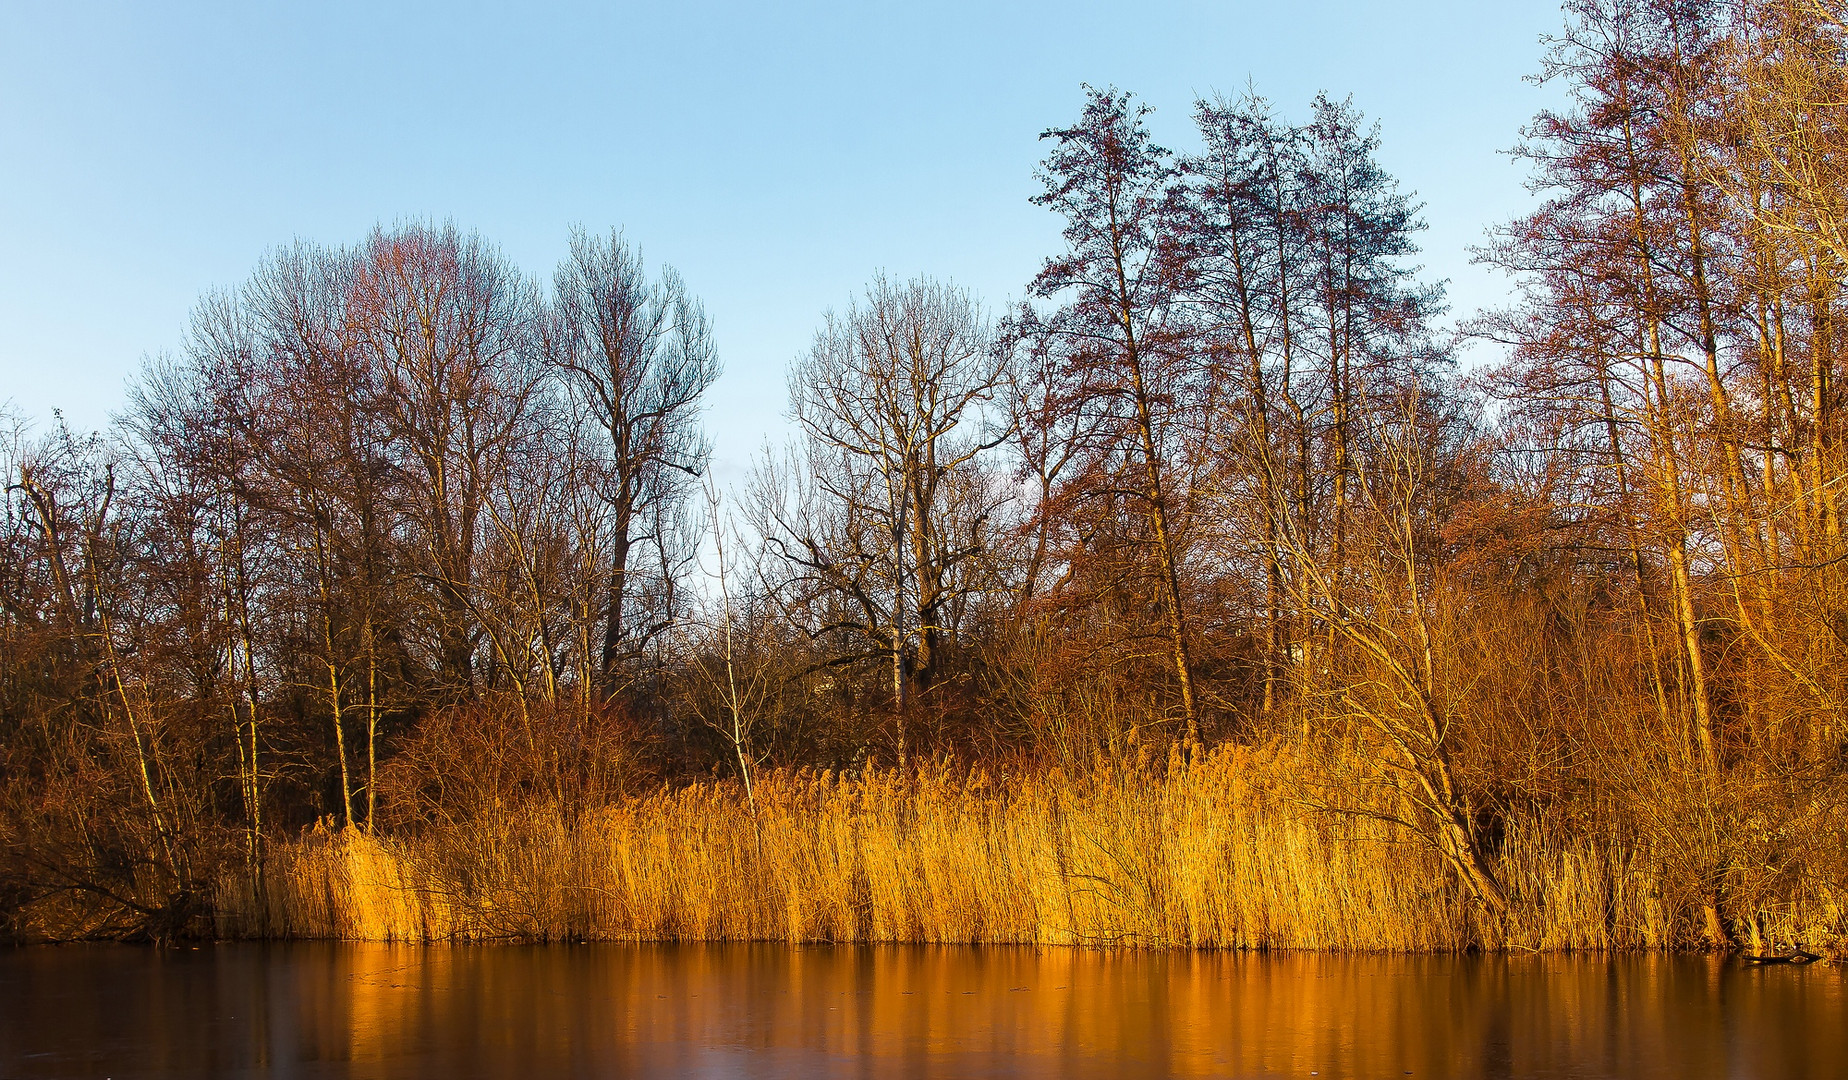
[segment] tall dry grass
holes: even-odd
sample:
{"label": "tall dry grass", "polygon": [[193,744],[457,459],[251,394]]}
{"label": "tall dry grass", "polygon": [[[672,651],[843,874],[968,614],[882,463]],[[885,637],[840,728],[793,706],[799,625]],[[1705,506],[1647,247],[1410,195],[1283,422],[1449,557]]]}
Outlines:
{"label": "tall dry grass", "polygon": [[[756,822],[738,785],[726,781],[662,789],[571,820],[533,809],[401,837],[319,832],[275,849],[259,890],[247,881],[226,883],[217,897],[222,934],[381,940],[732,940],[1074,944],[1359,950],[1582,949],[1661,947],[1697,938],[1696,914],[1667,903],[1650,852],[1583,829],[1518,818],[1508,822],[1497,865],[1513,902],[1505,919],[1482,910],[1429,847],[1386,821],[1314,811],[1293,797],[1291,762],[1229,746],[1184,762],[1013,777],[935,767],[908,777],[881,771],[850,778],[811,772],[765,773],[758,782]],[[1838,938],[1846,917],[1838,898],[1796,895],[1762,916],[1768,935],[1813,942]]]}

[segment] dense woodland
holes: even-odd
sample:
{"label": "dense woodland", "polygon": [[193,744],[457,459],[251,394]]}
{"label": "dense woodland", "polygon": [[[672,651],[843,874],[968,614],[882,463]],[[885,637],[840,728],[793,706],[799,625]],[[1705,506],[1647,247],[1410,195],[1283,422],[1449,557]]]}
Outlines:
{"label": "dense woodland", "polygon": [[[772,857],[771,805],[803,784],[860,784],[896,805],[931,783],[1005,818],[1010,784],[1070,807],[1102,783],[1153,831],[1119,836],[1126,853],[1174,842],[1165,794],[1211,773],[1258,788],[1317,836],[1358,829],[1471,922],[1464,944],[1555,940],[1492,928],[1544,923],[1565,893],[1514,885],[1515,843],[1590,843],[1639,884],[1658,930],[1625,937],[1616,885],[1587,900],[1611,941],[1707,946],[1848,934],[1848,538],[1843,537],[1848,355],[1848,27],[1838,0],[1572,0],[1539,74],[1570,103],[1519,133],[1536,208],[1491,228],[1478,259],[1509,274],[1519,301],[1460,322],[1487,361],[1462,369],[1441,290],[1417,274],[1421,206],[1378,163],[1378,136],[1353,103],[1320,96],[1299,116],[1256,96],[1195,102],[1192,152],[1156,146],[1138,100],[1116,89],[1091,89],[1074,121],[1046,132],[1036,200],[1065,230],[1017,308],[998,311],[942,279],[875,277],[788,370],[794,437],[729,489],[711,479],[701,397],[721,374],[710,317],[688,285],[613,234],[579,232],[549,281],[512,266],[489,241],[450,224],[398,223],[345,248],[299,242],[272,252],[241,287],[203,297],[181,348],[146,364],[115,427],[96,436],[16,421],[0,447],[0,910],[20,937],[213,933],[234,896],[275,909],[275,866],[340,841],[436,845],[480,827],[594,832],[619,807],[701,819],[719,799],[750,823],[740,875]],[[482,875],[459,840],[419,872],[460,896]],[[1205,942],[1210,935],[1171,922],[1109,940]],[[888,925],[884,936],[995,937],[995,918],[962,931]]]}

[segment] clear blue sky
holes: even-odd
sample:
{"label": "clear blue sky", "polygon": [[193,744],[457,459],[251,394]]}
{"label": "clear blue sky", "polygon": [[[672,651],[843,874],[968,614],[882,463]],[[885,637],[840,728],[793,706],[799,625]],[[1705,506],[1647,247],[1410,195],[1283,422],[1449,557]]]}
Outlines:
{"label": "clear blue sky", "polygon": [[1057,241],[1057,220],[1028,203],[1041,130],[1076,118],[1083,82],[1120,85],[1154,105],[1157,138],[1188,148],[1193,98],[1255,86],[1299,119],[1316,90],[1348,95],[1383,128],[1385,164],[1427,203],[1424,261],[1432,278],[1447,278],[1458,314],[1502,299],[1504,283],[1467,259],[1486,226],[1529,206],[1520,168],[1501,153],[1550,93],[1522,82],[1539,64],[1538,37],[1562,25],[1556,0],[969,4],[960,2],[732,4],[83,3],[0,0],[0,398],[42,425],[56,406],[80,429],[104,425],[144,356],[175,349],[198,294],[242,281],[266,249],[296,237],[331,243],[357,241],[376,222],[421,216],[475,228],[547,284],[571,224],[624,228],[653,264],[675,264],[714,317],[727,370],[710,403],[725,474],[782,426],[784,364],[806,347],[820,316],[882,268],[898,278],[924,271],[974,288],[992,308],[1013,299]]}

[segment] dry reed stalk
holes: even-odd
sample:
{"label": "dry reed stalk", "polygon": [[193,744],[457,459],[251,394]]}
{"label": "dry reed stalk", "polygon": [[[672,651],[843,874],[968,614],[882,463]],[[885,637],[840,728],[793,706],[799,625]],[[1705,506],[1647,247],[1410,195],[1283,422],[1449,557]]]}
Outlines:
{"label": "dry reed stalk", "polygon": [[[1385,821],[1313,811],[1290,797],[1293,766],[1285,760],[1225,747],[1194,761],[1009,777],[932,765],[908,776],[876,770],[852,778],[805,771],[764,773],[757,786],[761,855],[742,790],[725,782],[661,789],[565,822],[545,808],[399,838],[317,833],[275,848],[259,906],[244,886],[221,889],[222,929],[229,933],[378,940],[735,940],[1073,944],[1358,950],[1605,949],[1661,946],[1686,933],[1686,915],[1665,908],[1649,855],[1614,839],[1522,818],[1508,821],[1498,863],[1514,903],[1505,921],[1490,921],[1430,847]],[[1821,895],[1798,898],[1766,923],[1776,933],[1841,925],[1836,901]]]}

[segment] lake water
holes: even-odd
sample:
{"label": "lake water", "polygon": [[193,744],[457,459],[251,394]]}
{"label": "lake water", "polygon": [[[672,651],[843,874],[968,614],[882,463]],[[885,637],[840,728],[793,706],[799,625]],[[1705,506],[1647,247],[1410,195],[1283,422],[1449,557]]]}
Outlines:
{"label": "lake water", "polygon": [[409,947],[318,944],[248,945],[163,950],[104,946],[0,951],[0,1077],[869,1077],[1405,1077],[1848,1077],[1848,997],[1839,967],[1761,968],[1697,957],[1446,957],[1194,954],[987,947],[717,945]]}

